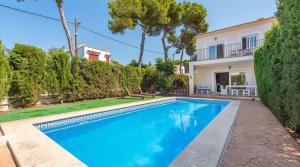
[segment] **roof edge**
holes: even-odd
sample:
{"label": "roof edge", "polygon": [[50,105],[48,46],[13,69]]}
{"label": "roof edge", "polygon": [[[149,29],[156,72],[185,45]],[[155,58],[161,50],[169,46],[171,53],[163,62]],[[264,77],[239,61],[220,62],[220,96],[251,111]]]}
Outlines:
{"label": "roof edge", "polygon": [[235,25],[224,28],[219,29],[212,31],[207,32],[205,33],[197,34],[196,37],[197,38],[211,34],[213,34],[224,31],[237,28],[242,27],[248,25],[256,24],[257,23],[262,23],[270,21],[268,20],[272,21],[277,17],[273,16],[272,17],[264,18],[258,18],[257,20],[248,22]]}

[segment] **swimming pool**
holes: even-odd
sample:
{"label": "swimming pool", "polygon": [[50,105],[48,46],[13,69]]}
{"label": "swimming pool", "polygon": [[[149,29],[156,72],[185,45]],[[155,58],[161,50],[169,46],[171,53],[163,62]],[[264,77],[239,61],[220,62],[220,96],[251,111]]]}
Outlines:
{"label": "swimming pool", "polygon": [[49,137],[84,163],[89,166],[166,166],[171,163],[198,134],[230,103],[226,101],[205,100],[178,98],[173,100],[169,100],[148,104],[98,113],[45,123],[35,125]]}

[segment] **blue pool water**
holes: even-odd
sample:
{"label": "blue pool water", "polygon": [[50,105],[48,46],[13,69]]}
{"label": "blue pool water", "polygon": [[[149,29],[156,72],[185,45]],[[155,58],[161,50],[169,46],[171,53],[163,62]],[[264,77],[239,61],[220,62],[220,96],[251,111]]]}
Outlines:
{"label": "blue pool water", "polygon": [[222,110],[228,103],[224,101],[194,100],[195,99],[178,99],[175,101],[144,108],[139,110],[139,112],[133,112],[97,121],[98,120],[76,126],[53,129],[50,131],[42,130],[44,133],[88,166],[115,167],[150,166],[159,167],[166,166],[198,135]]}

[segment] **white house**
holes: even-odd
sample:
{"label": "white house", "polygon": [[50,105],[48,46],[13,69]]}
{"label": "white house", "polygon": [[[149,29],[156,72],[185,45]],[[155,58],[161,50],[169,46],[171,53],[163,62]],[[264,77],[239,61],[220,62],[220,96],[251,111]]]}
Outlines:
{"label": "white house", "polygon": [[104,50],[102,50],[95,48],[90,47],[83,43],[78,46],[78,55],[83,58],[85,58],[92,61],[96,61],[96,60],[100,61],[104,61],[108,63],[110,62],[111,53],[110,52],[108,49]]}
{"label": "white house", "polygon": [[176,74],[180,74],[180,70],[181,72],[181,74],[185,74],[186,72],[186,70],[184,66],[182,64],[181,71],[180,69],[180,65],[175,65],[175,72]]}
{"label": "white house", "polygon": [[257,48],[262,45],[266,31],[270,30],[275,18],[271,17],[272,18],[261,18],[254,21],[226,28],[201,34],[197,35],[196,40],[196,55],[189,64],[189,94],[192,95],[200,93],[213,93],[227,95],[236,95],[255,96],[257,95],[256,84],[256,80],[254,70],[254,54]]}

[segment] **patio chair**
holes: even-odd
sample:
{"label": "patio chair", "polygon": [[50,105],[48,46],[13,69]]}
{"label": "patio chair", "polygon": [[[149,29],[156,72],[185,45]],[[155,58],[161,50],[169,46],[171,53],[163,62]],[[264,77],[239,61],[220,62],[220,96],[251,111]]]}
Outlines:
{"label": "patio chair", "polygon": [[196,90],[196,94],[200,94],[198,93],[202,94],[202,86],[197,86]]}
{"label": "patio chair", "polygon": [[243,92],[243,96],[250,96],[250,90],[248,89],[244,89]]}
{"label": "patio chair", "polygon": [[151,97],[155,98],[155,94],[145,93],[142,92],[141,87],[138,87],[139,91],[141,95],[149,96],[153,96]]}
{"label": "patio chair", "polygon": [[221,86],[221,95],[228,95],[228,91],[226,86]]}
{"label": "patio chair", "polygon": [[236,96],[240,95],[239,94],[239,91],[236,89],[232,89],[231,91],[231,95]]}
{"label": "patio chair", "polygon": [[205,93],[208,94],[210,93],[210,87],[208,86],[203,86],[204,90]]}
{"label": "patio chair", "polygon": [[137,97],[141,97],[143,100],[145,98],[144,95],[138,94],[133,94],[129,91],[127,87],[125,87],[126,91],[126,94],[127,92],[128,96]]}
{"label": "patio chair", "polygon": [[231,57],[237,57],[238,55],[237,50],[231,50]]}

